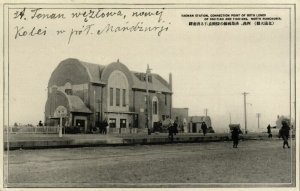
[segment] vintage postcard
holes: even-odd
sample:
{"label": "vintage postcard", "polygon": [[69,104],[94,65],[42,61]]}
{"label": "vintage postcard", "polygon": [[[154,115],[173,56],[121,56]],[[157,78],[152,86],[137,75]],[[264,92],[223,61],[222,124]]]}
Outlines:
{"label": "vintage postcard", "polygon": [[9,190],[40,188],[59,189],[106,188],[161,188],[232,189],[299,190],[299,141],[296,79],[298,66],[296,60],[297,48],[297,1],[255,1],[251,2],[231,1],[195,2],[191,1],[138,2],[76,1],[54,2],[50,1],[1,1],[1,17],[3,64],[1,68],[2,84],[1,147],[1,189]]}

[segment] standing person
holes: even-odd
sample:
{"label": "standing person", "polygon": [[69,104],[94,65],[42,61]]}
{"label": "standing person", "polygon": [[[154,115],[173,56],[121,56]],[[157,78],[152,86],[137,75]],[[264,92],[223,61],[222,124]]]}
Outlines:
{"label": "standing person", "polygon": [[206,135],[207,131],[207,126],[205,122],[203,122],[201,126],[202,131],[204,136]]}
{"label": "standing person", "polygon": [[232,131],[231,131],[233,143],[233,148],[237,148],[239,141],[239,135],[241,132],[239,128],[238,127],[234,127]]}
{"label": "standing person", "polygon": [[39,126],[43,126],[42,121],[39,121],[38,127]]}
{"label": "standing person", "polygon": [[103,134],[103,122],[101,121],[99,121],[99,133],[102,134]]}
{"label": "standing person", "polygon": [[173,124],[169,124],[168,131],[169,133],[168,137],[173,143],[173,135],[174,131],[173,128]]}
{"label": "standing person", "polygon": [[102,125],[103,125],[103,134],[107,134],[107,130],[108,124],[107,119],[105,118]]}
{"label": "standing person", "polygon": [[173,130],[175,136],[178,132],[178,124],[176,119],[173,124]]}
{"label": "standing person", "polygon": [[268,138],[272,138],[271,128],[270,123],[267,127]]}
{"label": "standing person", "polygon": [[280,135],[283,139],[283,147],[284,149],[286,144],[289,149],[290,147],[288,143],[289,134],[290,128],[287,123],[286,121],[282,121],[281,124],[282,122],[282,126],[280,130]]}

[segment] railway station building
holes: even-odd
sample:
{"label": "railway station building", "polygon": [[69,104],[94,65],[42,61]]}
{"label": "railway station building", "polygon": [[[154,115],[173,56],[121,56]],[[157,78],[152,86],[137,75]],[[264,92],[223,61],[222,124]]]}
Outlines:
{"label": "railway station building", "polygon": [[83,128],[83,133],[90,131],[90,129],[97,126],[99,122],[106,119],[109,125],[109,131],[126,132],[133,128],[140,129],[145,129],[147,125],[151,128],[159,121],[171,116],[172,108],[172,74],[169,75],[169,80],[167,81],[157,74],[142,72],[135,72],[119,61],[104,65],[89,63],[72,58],[70,58],[60,62],[52,73],[48,83],[48,90],[47,101],[45,107],[45,124],[52,126],[59,125],[62,118],[62,125],[70,127],[79,126]]}

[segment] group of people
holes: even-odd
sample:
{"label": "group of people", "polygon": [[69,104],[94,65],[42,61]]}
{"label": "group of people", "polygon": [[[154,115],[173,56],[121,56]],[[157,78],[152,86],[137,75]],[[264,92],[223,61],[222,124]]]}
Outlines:
{"label": "group of people", "polygon": [[169,125],[168,130],[168,137],[172,142],[174,138],[174,134],[175,136],[178,132],[178,125],[177,121],[174,121],[174,123]]}
{"label": "group of people", "polygon": [[[281,129],[279,131],[279,138],[281,137],[283,140],[283,148],[285,149],[287,145],[287,148],[290,148],[288,141],[290,134],[290,128],[287,121],[283,121],[281,122],[282,126]],[[234,127],[231,131],[232,141],[233,139],[233,148],[237,148],[239,141],[239,134],[242,134],[242,132],[239,127]],[[271,126],[269,125],[268,124],[267,129],[268,137],[271,138],[272,138]]]}
{"label": "group of people", "polygon": [[[280,136],[283,140],[283,147],[284,149],[286,145],[289,149],[290,147],[288,143],[288,141],[290,134],[290,128],[288,124],[288,122],[283,120],[281,123],[282,125],[281,129],[279,131],[279,138]],[[272,135],[270,123],[267,127],[267,131],[269,139],[270,138],[272,138]]]}
{"label": "group of people", "polygon": [[102,134],[107,134],[107,131],[108,123],[106,119],[102,120],[104,121],[99,122],[99,128],[98,126],[99,130],[99,133]]}

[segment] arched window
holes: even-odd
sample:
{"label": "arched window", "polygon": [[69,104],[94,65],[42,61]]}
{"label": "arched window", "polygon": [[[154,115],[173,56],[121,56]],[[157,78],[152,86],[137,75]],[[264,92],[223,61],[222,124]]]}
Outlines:
{"label": "arched window", "polygon": [[108,79],[108,98],[107,103],[109,103],[108,106],[109,109],[116,109],[124,111],[125,110],[129,110],[129,84],[126,76],[122,71],[116,70],[110,74],[110,75]]}
{"label": "arched window", "polygon": [[156,96],[154,96],[152,100],[152,111],[153,115],[158,115],[158,100]]}
{"label": "arched window", "polygon": [[67,82],[64,87],[65,87],[65,93],[68,95],[72,95],[72,86],[70,82]]}

